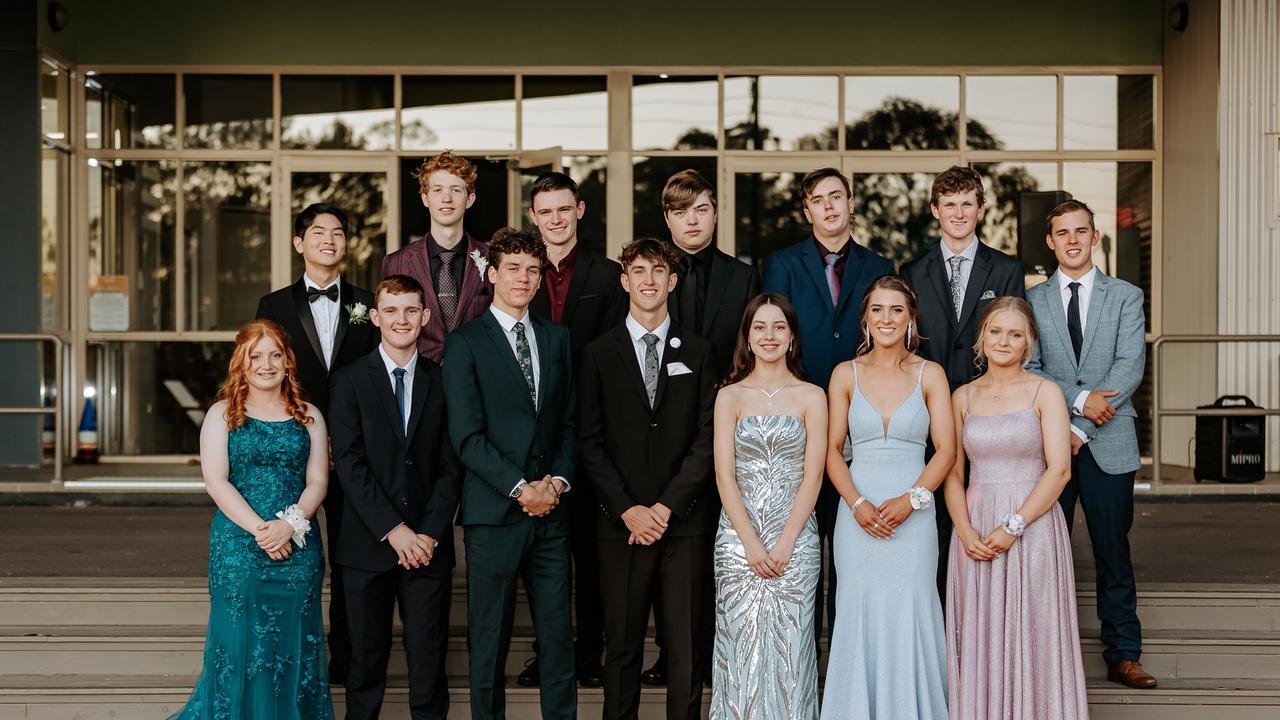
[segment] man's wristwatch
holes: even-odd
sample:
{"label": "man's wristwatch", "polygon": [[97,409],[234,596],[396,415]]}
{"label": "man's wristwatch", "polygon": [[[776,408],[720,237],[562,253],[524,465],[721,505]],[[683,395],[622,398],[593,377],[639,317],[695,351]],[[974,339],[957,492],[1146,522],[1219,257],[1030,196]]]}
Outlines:
{"label": "man's wristwatch", "polygon": [[510,495],[510,499],[518,499],[527,485],[528,483],[522,478],[517,484],[511,492]]}

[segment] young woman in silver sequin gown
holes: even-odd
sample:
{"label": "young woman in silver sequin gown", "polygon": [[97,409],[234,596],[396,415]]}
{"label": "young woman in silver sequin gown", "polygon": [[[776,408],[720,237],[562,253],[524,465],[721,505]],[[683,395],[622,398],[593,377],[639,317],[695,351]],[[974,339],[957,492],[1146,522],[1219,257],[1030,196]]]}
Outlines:
{"label": "young woman in silver sequin gown", "polygon": [[716,479],[723,506],[714,548],[714,573],[716,589],[716,627],[710,718],[814,720],[817,716],[817,669],[813,618],[820,567],[819,540],[813,510],[821,483],[826,433],[826,404],[822,389],[801,380],[799,348],[792,335],[796,317],[786,298],[770,293],[758,297],[745,309],[732,370],[718,396],[715,413],[715,451]]}

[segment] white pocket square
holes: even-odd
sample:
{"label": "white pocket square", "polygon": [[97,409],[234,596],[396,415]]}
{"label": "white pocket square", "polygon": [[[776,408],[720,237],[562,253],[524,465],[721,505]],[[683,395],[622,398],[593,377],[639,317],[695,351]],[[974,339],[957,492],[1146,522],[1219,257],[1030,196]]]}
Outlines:
{"label": "white pocket square", "polygon": [[668,376],[675,376],[687,374],[691,374],[693,371],[681,362],[673,362],[668,364],[667,365],[667,370]]}
{"label": "white pocket square", "polygon": [[991,290],[987,290],[980,296],[979,300],[987,300],[996,298],[996,294]]}

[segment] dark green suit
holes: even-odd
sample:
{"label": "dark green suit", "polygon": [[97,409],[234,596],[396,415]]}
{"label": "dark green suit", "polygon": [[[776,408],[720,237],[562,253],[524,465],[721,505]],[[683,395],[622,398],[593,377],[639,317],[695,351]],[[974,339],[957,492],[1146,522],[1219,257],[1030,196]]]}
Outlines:
{"label": "dark green suit", "polygon": [[530,518],[510,495],[521,479],[534,483],[547,475],[564,477],[572,484],[574,467],[574,395],[568,330],[527,314],[523,322],[531,327],[538,360],[538,400],[535,408],[524,375],[500,323],[490,311],[446,336],[443,364],[450,436],[466,469],[458,520],[464,528],[468,584],[471,714],[476,719],[505,718],[504,667],[511,634],[517,577],[522,577],[528,593],[540,652],[540,703],[543,718],[576,718],[576,692],[570,611],[569,524],[563,505],[543,518]]}

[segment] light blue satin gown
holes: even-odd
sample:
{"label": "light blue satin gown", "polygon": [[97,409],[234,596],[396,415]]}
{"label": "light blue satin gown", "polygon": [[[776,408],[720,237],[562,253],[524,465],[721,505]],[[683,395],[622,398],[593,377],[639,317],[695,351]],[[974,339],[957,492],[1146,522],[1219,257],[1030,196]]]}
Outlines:
{"label": "light blue satin gown", "polygon": [[[946,694],[947,663],[943,617],[936,584],[938,545],[934,506],[915,511],[886,539],[872,538],[857,523],[842,502],[833,536],[834,560],[838,578],[835,622],[821,712],[822,720],[941,720],[947,717]],[[915,388],[889,418],[887,425],[860,390],[855,362],[853,391],[848,418],[852,447],[851,476],[857,488],[873,506],[907,492],[923,472],[926,441],[929,436],[929,416],[920,384],[921,366]]]}

